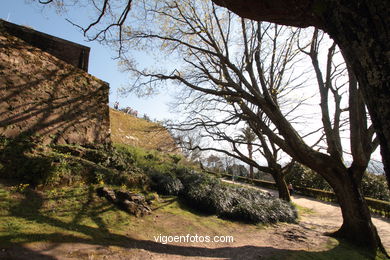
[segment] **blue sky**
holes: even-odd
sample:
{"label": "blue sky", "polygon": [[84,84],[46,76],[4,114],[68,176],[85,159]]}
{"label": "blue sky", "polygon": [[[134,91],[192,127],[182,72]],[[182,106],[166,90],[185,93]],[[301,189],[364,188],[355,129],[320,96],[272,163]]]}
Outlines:
{"label": "blue sky", "polygon": [[[103,46],[96,42],[87,42],[80,31],[75,27],[65,20],[65,17],[58,14],[51,8],[46,8],[43,10],[35,4],[29,4],[22,0],[1,0],[0,18],[16,24],[29,26],[36,30],[87,46],[91,48],[89,64],[89,73],[109,83],[110,85],[110,107],[115,101],[119,101],[121,107],[129,106],[139,111],[139,115],[147,114],[150,118],[161,120],[171,118],[175,115],[170,114],[166,104],[169,100],[168,94],[140,99],[133,95],[129,95],[125,98],[117,94],[117,89],[126,85],[129,80],[129,75],[120,72],[117,65],[117,61],[112,59],[117,54],[107,46]],[[79,17],[88,17],[80,13]]]}

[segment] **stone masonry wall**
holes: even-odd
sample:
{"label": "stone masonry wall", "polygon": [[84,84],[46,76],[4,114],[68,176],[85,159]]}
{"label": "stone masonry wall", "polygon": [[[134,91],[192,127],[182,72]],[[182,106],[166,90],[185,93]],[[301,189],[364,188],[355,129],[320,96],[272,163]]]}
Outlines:
{"label": "stone masonry wall", "polygon": [[27,43],[33,46],[37,47],[46,52],[74,66],[84,70],[84,71],[88,71],[89,56],[90,48],[76,43],[72,42],[50,35],[37,31],[27,27],[14,24],[0,19],[0,26],[6,32],[23,40]]}
{"label": "stone masonry wall", "polygon": [[45,143],[79,144],[98,143],[110,143],[110,129],[108,99],[109,87],[107,83],[96,78],[82,70],[69,64],[38,48],[31,46],[24,41],[8,33],[0,27],[0,134],[10,138],[25,134],[34,134],[42,136]]}

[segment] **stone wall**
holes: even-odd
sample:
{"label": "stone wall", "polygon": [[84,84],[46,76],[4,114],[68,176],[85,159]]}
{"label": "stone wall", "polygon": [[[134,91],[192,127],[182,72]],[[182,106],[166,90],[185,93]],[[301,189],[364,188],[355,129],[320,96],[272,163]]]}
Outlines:
{"label": "stone wall", "polygon": [[0,28],[0,134],[10,138],[25,134],[34,134],[42,136],[45,143],[79,144],[96,143],[110,143],[110,130],[108,101],[109,87],[107,83],[96,78],[82,70],[67,63],[43,51],[8,33]]}
{"label": "stone wall", "polygon": [[40,32],[27,27],[18,25],[11,23],[5,21],[0,19],[0,26],[2,30],[25,41],[25,42],[46,52],[74,66],[84,70],[84,71],[88,71],[89,56],[90,48],[82,45]]}

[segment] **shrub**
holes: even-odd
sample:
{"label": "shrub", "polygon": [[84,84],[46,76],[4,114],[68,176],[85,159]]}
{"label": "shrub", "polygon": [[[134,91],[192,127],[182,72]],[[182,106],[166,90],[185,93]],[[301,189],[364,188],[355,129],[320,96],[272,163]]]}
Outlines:
{"label": "shrub", "polygon": [[42,184],[46,183],[54,169],[50,158],[43,156],[39,149],[35,154],[33,151],[38,148],[39,138],[26,136],[21,136],[12,140],[4,137],[0,137],[0,162],[3,166],[0,170],[0,175],[4,178],[12,179],[17,181],[20,183],[26,183],[34,185]]}
{"label": "shrub", "polygon": [[183,185],[179,179],[174,176],[169,174],[165,174],[157,171],[151,170],[149,174],[149,175],[151,179],[151,188],[158,192],[159,193],[165,195],[178,195],[181,190],[183,189]]}
{"label": "shrub", "polygon": [[386,201],[390,201],[390,192],[387,186],[387,183],[384,175],[377,175],[370,173],[366,173],[363,177],[361,188],[364,195],[364,196],[372,198]]}
{"label": "shrub", "polygon": [[[278,221],[290,222],[294,222],[297,216],[295,208],[290,204],[281,200],[272,197],[258,190],[245,188],[227,184],[222,182],[218,179],[208,175],[185,169],[177,169],[174,174],[160,174],[155,173],[151,174],[152,178],[157,185],[156,188],[159,193],[162,188],[164,194],[169,194],[173,195],[178,193],[190,206],[206,213],[215,214],[223,218],[242,221],[250,223],[274,223]],[[158,182],[154,179],[160,179]],[[176,189],[170,188],[175,186]]]}
{"label": "shrub", "polygon": [[99,165],[109,168],[115,169],[121,171],[127,170],[132,167],[134,163],[134,159],[131,153],[129,153],[125,150],[119,150],[114,148],[110,146],[94,146],[90,145],[86,147],[70,145],[53,145],[52,148],[56,151],[62,154],[67,154],[85,159]]}
{"label": "shrub", "polygon": [[292,168],[290,172],[286,175],[286,179],[285,177],[287,183],[291,183],[293,186],[297,186],[311,188],[319,189],[327,191],[333,191],[329,184],[327,182],[323,177],[307,167],[298,163],[295,163]]}
{"label": "shrub", "polygon": [[184,188],[180,194],[187,202],[189,204],[195,208],[207,213],[218,214],[217,207],[218,200],[215,198],[213,190],[219,187],[215,187],[219,181],[204,174],[200,174],[195,172],[187,172],[187,174],[182,174],[179,178],[183,184]]}
{"label": "shrub", "polygon": [[82,175],[87,182],[96,184],[103,183],[113,185],[125,185],[129,187],[142,187],[148,183],[148,178],[143,171],[134,165],[134,160],[133,155],[126,150],[116,148],[109,146],[94,146],[90,145],[87,147],[67,145],[56,145],[51,147],[57,152],[59,156],[65,156],[69,162],[81,165],[81,169],[77,169],[77,175]]}
{"label": "shrub", "polygon": [[229,217],[235,219],[241,219],[247,222],[256,223],[274,223],[278,221],[289,222],[294,222],[297,216],[296,210],[289,204],[279,199],[269,197],[268,195],[253,189],[248,189],[240,187],[231,187],[228,199],[233,202],[230,207],[226,207],[225,210],[220,213],[220,215]]}

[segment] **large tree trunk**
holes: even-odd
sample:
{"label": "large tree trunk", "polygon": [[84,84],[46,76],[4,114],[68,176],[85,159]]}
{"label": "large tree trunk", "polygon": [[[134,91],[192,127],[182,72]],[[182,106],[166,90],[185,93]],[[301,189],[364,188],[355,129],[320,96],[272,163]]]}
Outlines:
{"label": "large tree trunk", "polygon": [[291,198],[289,192],[287,184],[285,180],[285,176],[280,172],[274,172],[272,175],[277,187],[279,195],[279,198],[288,202],[291,202]]}
{"label": "large tree trunk", "polygon": [[390,18],[390,1],[366,0],[368,1],[353,1],[345,8],[345,3],[339,3],[333,10],[329,9],[323,14],[328,18],[324,22],[325,29],[339,45],[344,55],[354,72],[362,89],[365,100],[380,143],[381,153],[385,169],[388,186],[390,190],[390,50],[389,30]]}
{"label": "large tree trunk", "polygon": [[334,178],[330,183],[337,197],[341,210],[343,218],[343,223],[340,229],[332,234],[333,236],[345,239],[367,249],[374,257],[378,248],[380,250],[386,254],[386,252],[382,244],[376,228],[372,222],[368,206],[360,189],[359,181],[354,180],[353,176],[359,175],[355,173],[350,169],[337,174],[338,178]]}

